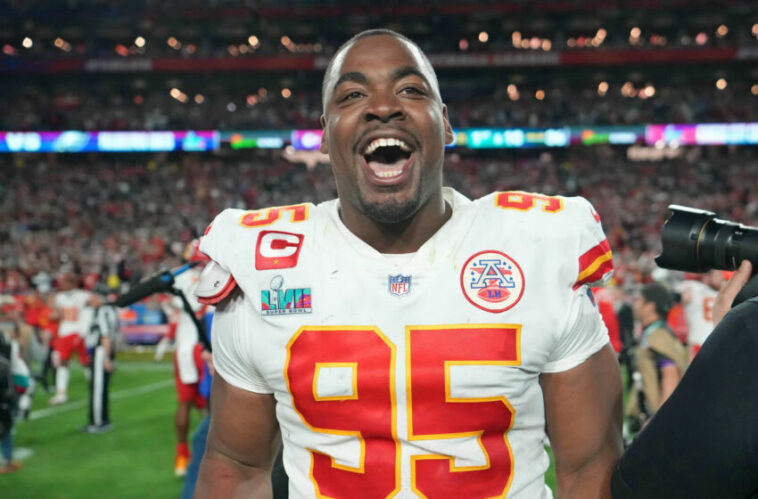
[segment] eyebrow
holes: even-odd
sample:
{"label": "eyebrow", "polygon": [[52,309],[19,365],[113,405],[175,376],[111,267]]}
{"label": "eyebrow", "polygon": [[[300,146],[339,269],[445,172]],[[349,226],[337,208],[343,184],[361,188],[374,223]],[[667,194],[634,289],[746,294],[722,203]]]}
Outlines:
{"label": "eyebrow", "polygon": [[[424,74],[415,66],[404,66],[395,70],[391,75],[391,80],[396,81],[408,76],[413,75],[417,76],[423,80],[427,86],[431,87],[430,83]],[[335,83],[332,88],[332,92],[335,92],[339,85],[347,81],[363,84],[367,84],[368,80],[364,73],[353,71],[341,74]]]}

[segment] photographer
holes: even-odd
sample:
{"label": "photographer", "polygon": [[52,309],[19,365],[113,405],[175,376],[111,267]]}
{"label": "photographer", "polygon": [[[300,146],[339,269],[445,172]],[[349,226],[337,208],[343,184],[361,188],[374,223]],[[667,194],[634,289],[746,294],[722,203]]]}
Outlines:
{"label": "photographer", "polygon": [[718,294],[714,307],[714,321],[717,325],[691,364],[678,387],[634,441],[616,465],[612,480],[612,494],[615,499],[634,498],[741,498],[758,497],[758,361],[758,297],[750,298],[729,311],[738,293],[750,279],[753,265],[745,259],[732,278]]}

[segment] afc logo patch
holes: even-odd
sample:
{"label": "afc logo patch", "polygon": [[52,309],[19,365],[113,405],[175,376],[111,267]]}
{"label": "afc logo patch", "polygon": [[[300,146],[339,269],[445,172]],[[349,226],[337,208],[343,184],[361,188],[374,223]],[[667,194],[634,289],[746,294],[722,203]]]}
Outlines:
{"label": "afc logo patch", "polygon": [[461,270],[460,280],[461,288],[466,299],[476,307],[489,312],[496,313],[503,312],[513,307],[522,297],[525,286],[524,274],[519,265],[514,260],[504,253],[493,250],[487,250],[475,254],[468,259]]}
{"label": "afc logo patch", "polygon": [[256,270],[262,270],[291,268],[297,265],[299,254],[304,238],[303,234],[297,234],[285,232],[265,230],[260,232],[256,245],[255,262],[255,266]]}

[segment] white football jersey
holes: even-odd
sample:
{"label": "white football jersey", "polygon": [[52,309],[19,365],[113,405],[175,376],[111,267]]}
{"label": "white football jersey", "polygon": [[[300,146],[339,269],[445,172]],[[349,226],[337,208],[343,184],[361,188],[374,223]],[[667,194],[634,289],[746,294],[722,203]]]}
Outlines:
{"label": "white football jersey", "polygon": [[[194,354],[194,349],[198,341],[198,331],[193,320],[184,310],[182,300],[177,296],[173,296],[170,304],[178,311],[177,318],[177,326],[175,340],[177,364],[181,381],[186,384],[198,383],[199,373],[195,363]],[[199,280],[200,270],[194,267],[175,277],[174,287],[182,291],[195,312],[199,311],[203,306],[197,299],[195,292]]]}
{"label": "white football jersey", "polygon": [[718,292],[713,288],[701,282],[692,280],[686,280],[681,283],[679,287],[680,292],[687,290],[690,294],[691,299],[684,307],[685,318],[688,326],[688,335],[687,340],[689,345],[696,346],[701,346],[714,328],[712,313],[713,305]]}
{"label": "white football jersey", "polygon": [[226,210],[216,218],[199,247],[215,261],[201,279],[200,291],[207,301],[220,301],[213,324],[213,355],[217,372],[231,385],[250,391],[275,394],[291,497],[512,497],[533,499],[552,496],[543,479],[550,460],[544,449],[545,419],[539,375],[572,369],[608,343],[608,335],[586,285],[608,277],[612,269],[611,254],[596,213],[585,199],[554,197],[518,192],[498,192],[473,202],[446,187],[445,197],[454,214],[414,255],[382,255],[349,231],[339,218],[337,200],[252,211]]}
{"label": "white football jersey", "polygon": [[87,301],[91,298],[92,294],[88,291],[81,289],[72,289],[57,293],[54,300],[54,306],[61,314],[58,330],[58,336],[62,337],[77,333],[83,337],[87,334],[91,322],[93,318],[93,312],[92,308],[87,306]]}

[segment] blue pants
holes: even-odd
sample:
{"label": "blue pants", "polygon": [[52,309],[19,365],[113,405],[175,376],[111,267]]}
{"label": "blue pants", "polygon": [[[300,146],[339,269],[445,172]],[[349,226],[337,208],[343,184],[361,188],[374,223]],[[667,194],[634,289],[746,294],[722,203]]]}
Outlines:
{"label": "blue pants", "polygon": [[191,461],[188,465],[180,497],[182,499],[192,499],[194,494],[195,485],[198,477],[199,467],[204,454],[208,432],[210,418],[206,415],[199,424],[194,433],[192,439]]}
{"label": "blue pants", "polygon": [[12,457],[13,451],[13,445],[12,428],[9,428],[7,432],[0,438],[0,448],[2,456],[6,463],[10,461]]}

